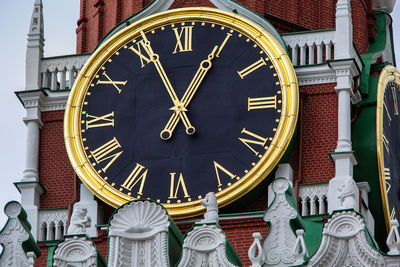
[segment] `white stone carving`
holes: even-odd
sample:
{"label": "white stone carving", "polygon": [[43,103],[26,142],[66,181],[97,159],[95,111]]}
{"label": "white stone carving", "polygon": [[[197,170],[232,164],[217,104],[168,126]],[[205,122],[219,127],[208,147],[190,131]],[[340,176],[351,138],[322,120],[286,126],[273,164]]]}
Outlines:
{"label": "white stone carving", "polygon": [[[335,35],[335,30],[328,30],[324,31],[320,31],[310,32],[298,34],[286,34],[282,36],[284,40],[291,51],[292,59],[293,66],[304,65],[320,64],[332,59],[333,53],[333,42]],[[325,57],[322,55],[325,49]],[[314,57],[316,51],[317,58]]]}
{"label": "white stone carving", "polygon": [[270,223],[270,227],[269,232],[263,243],[263,253],[265,260],[265,264],[262,266],[284,266],[293,264],[296,260],[294,253],[294,249],[296,241],[296,237],[289,223],[290,221],[298,216],[297,210],[288,203],[285,192],[289,189],[290,184],[285,178],[277,178],[272,184],[272,188],[275,193],[275,198],[271,205],[268,208],[264,216],[264,220]]}
{"label": "white stone carving", "polygon": [[389,249],[388,255],[396,255],[400,254],[400,237],[398,229],[399,225],[398,221],[396,220],[391,220],[391,229],[387,238],[386,243]]}
{"label": "white stone carving", "polygon": [[211,223],[218,223],[219,219],[218,212],[218,205],[215,194],[212,192],[208,192],[205,199],[200,200],[200,203],[206,208],[206,212],[204,215],[204,219],[200,222]]}
{"label": "white stone carving", "polygon": [[[4,227],[0,232],[0,243],[3,247],[3,249],[0,260],[0,266],[5,267],[19,267],[32,266],[32,258],[36,258],[36,254],[32,251],[30,250],[32,245],[37,246],[34,242],[33,238],[30,234],[29,229],[24,228],[20,220],[24,220],[24,225],[29,224],[26,220],[26,215],[21,219],[21,215],[25,213],[22,207],[17,201],[12,201],[7,203],[5,207],[5,213],[8,217],[8,221]],[[29,251],[24,250],[29,246]],[[28,252],[32,252],[28,256],[27,254]],[[37,247],[38,252],[40,247]],[[24,242],[24,248],[22,245]]]}
{"label": "white stone carving", "polygon": [[316,267],[337,266],[398,266],[400,261],[400,256],[385,256],[374,249],[370,244],[366,237],[364,220],[356,212],[350,211],[343,211],[333,214],[333,215],[324,226],[322,240],[319,249],[309,261],[308,266]]}
{"label": "white stone carving", "polygon": [[78,205],[74,205],[73,211],[71,216],[70,223],[67,233],[69,234],[67,235],[85,234],[86,232],[86,228],[90,227],[91,225],[91,219],[87,214],[87,209],[82,207],[81,207],[78,202]]}
{"label": "white stone carving", "polygon": [[62,239],[66,232],[66,228],[68,216],[68,209],[52,209],[50,210],[39,210],[39,228],[40,226],[38,240],[42,241],[49,240],[55,240]]}
{"label": "white stone carving", "polygon": [[336,189],[337,191],[337,196],[340,201],[340,209],[347,209],[351,208],[355,210],[358,210],[358,203],[356,203],[356,196],[359,192],[358,188],[357,188],[354,180],[352,179],[345,179],[341,185]]}
{"label": "white stone carving", "polygon": [[82,267],[97,267],[97,252],[96,248],[92,242],[84,237],[79,237],[75,236],[70,238],[67,238],[62,242],[58,244],[56,249],[54,252],[53,263],[53,267],[67,267],[71,266]]}
{"label": "white stone carving", "polygon": [[250,247],[248,251],[248,256],[252,264],[250,267],[261,267],[264,261],[263,253],[262,250],[261,241],[262,237],[260,233],[253,233],[253,235],[252,235],[254,239],[253,243]]}
{"label": "white stone carving", "polygon": [[135,201],[125,205],[115,214],[110,222],[109,230],[108,267],[139,266],[168,266],[168,253],[167,238],[169,223],[169,217],[164,209],[159,205],[153,202],[147,201]]}
{"label": "white stone carving", "polygon": [[189,232],[188,232],[184,241],[182,255],[178,267],[194,266],[192,267],[210,266],[233,267],[234,265],[226,258],[226,237],[222,230],[215,224],[196,226]]}
{"label": "white stone carving", "polygon": [[294,255],[296,259],[294,263],[294,265],[299,265],[304,263],[305,259],[305,257],[308,257],[308,251],[306,245],[304,241],[304,231],[303,229],[300,229],[296,230],[296,232],[297,237],[295,242],[294,251]]}
{"label": "white stone carving", "polygon": [[[275,173],[275,179],[282,177],[287,179],[291,187],[293,188],[293,170],[289,163],[284,163],[282,164],[278,164],[278,167]],[[272,185],[271,183],[268,187],[268,205],[269,207],[274,199],[275,195],[272,189]]]}

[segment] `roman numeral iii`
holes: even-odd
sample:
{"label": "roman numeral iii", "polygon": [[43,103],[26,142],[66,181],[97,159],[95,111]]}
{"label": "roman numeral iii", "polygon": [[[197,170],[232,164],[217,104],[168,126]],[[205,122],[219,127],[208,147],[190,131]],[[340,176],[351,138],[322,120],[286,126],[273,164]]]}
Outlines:
{"label": "roman numeral iii", "polygon": [[192,51],[192,30],[193,26],[185,26],[180,29],[180,32],[178,32],[178,28],[173,28],[177,42],[175,48],[173,52],[174,55],[178,52],[183,52]]}
{"label": "roman numeral iii", "polygon": [[276,109],[277,107],[277,102],[276,95],[271,97],[270,97],[248,98],[248,111],[256,109],[265,109],[272,108]]}
{"label": "roman numeral iii", "polygon": [[108,160],[108,162],[105,167],[101,169],[104,173],[108,169],[123,152],[124,151],[118,151],[121,146],[115,137],[114,138],[98,148],[92,151],[90,151],[91,156],[93,157],[97,164]]}
{"label": "roman numeral iii", "polygon": [[112,113],[109,113],[99,117],[97,116],[86,114],[86,119],[87,117],[86,124],[86,129],[93,128],[101,127],[110,126],[114,127],[114,112],[110,112]]}

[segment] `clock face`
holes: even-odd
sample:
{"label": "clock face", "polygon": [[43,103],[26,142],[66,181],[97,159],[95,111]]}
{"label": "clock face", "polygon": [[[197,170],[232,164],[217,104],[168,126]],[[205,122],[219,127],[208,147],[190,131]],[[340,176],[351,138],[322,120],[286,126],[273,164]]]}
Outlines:
{"label": "clock face", "polygon": [[79,177],[96,195],[113,206],[118,206],[129,200],[140,198],[149,198],[164,204],[173,217],[184,217],[200,213],[203,207],[199,201],[209,192],[215,192],[220,205],[226,205],[249,191],[264,179],[277,163],[285,151],[293,132],[297,117],[297,83],[288,58],[277,42],[265,32],[258,31],[247,21],[231,17],[232,13],[211,9],[181,9],[154,16],[124,30],[112,38],[95,52],[80,74],[72,92],[66,114],[66,140],[68,153]]}
{"label": "clock face", "polygon": [[378,123],[377,127],[378,139],[378,156],[382,188],[384,189],[384,200],[387,202],[386,206],[387,220],[400,219],[400,181],[398,178],[400,174],[400,139],[399,135],[400,129],[400,118],[399,114],[400,94],[400,75],[392,65],[384,68],[381,75],[379,84],[378,95],[377,113]]}

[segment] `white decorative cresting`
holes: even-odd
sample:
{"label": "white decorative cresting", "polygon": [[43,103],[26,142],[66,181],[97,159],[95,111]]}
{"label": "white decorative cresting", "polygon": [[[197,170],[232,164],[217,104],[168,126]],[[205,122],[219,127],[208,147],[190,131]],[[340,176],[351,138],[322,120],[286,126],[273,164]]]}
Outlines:
{"label": "white decorative cresting", "polygon": [[310,260],[307,266],[313,267],[342,266],[399,266],[400,256],[385,256],[379,252],[372,246],[367,238],[365,230],[365,225],[362,217],[355,212],[351,211],[335,212],[325,225],[323,231],[323,237],[319,248],[312,258]]}
{"label": "white decorative cresting", "polygon": [[[28,267],[32,266],[32,261],[37,255],[32,251],[26,251],[23,249],[33,244],[27,244],[31,236],[29,231],[30,230],[23,226],[19,218],[24,211],[22,207],[17,201],[12,201],[7,203],[4,210],[8,218],[8,220],[5,226],[0,232],[0,244],[4,248],[0,256],[0,266],[5,267]],[[25,226],[27,222],[25,217],[24,219]],[[28,255],[26,255],[30,252],[33,252]]]}
{"label": "white decorative cresting", "polygon": [[252,264],[250,267],[261,267],[264,261],[264,259],[262,251],[261,241],[262,237],[260,233],[253,233],[252,235],[254,239],[253,243],[250,247],[248,251],[248,256]]}
{"label": "white decorative cresting", "polygon": [[219,219],[218,212],[218,205],[215,194],[212,192],[207,193],[207,194],[205,199],[200,200],[200,203],[206,208],[206,212],[204,215],[204,219],[200,222],[211,223],[218,223]]}
{"label": "white decorative cresting", "polygon": [[327,200],[328,188],[328,183],[317,183],[319,184],[300,185],[298,199],[299,197],[299,205],[301,205],[301,216],[316,215],[323,214],[327,213],[327,208],[328,204]]}
{"label": "white decorative cresting", "polygon": [[[333,48],[334,50],[333,42],[335,35],[335,30],[327,30],[323,31],[315,31],[303,33],[288,34],[284,34],[282,37],[286,43],[291,53],[292,62],[294,66],[302,66],[307,65],[320,64],[332,59],[333,59]],[[317,57],[315,59],[315,53]]]}
{"label": "white decorative cresting", "polygon": [[264,220],[270,224],[269,232],[263,243],[263,255],[265,259],[265,264],[262,266],[283,266],[292,265],[296,260],[294,253],[294,249],[296,241],[296,237],[290,225],[290,221],[294,219],[298,216],[297,210],[293,207],[291,205],[286,198],[286,192],[289,188],[289,182],[284,178],[278,178],[273,181],[272,185],[272,189],[275,194],[275,198],[271,205],[268,208],[264,216]]}
{"label": "white decorative cresting", "polygon": [[48,88],[53,91],[56,90],[60,90],[71,89],[77,75],[83,66],[90,56],[89,54],[79,54],[77,55],[71,55],[55,57],[45,58],[41,59],[41,67],[40,71],[42,83],[41,84],[41,88]]}
{"label": "white decorative cresting", "polygon": [[398,228],[399,226],[399,222],[396,220],[391,220],[391,229],[387,238],[386,243],[389,249],[388,255],[399,255],[400,253],[400,237]]}
{"label": "white decorative cresting", "polygon": [[53,267],[68,267],[72,266],[87,267],[97,267],[97,252],[96,248],[92,242],[84,237],[79,237],[75,236],[73,237],[67,238],[62,242],[58,244],[53,257]]}
{"label": "white decorative cresting", "polygon": [[68,209],[50,209],[48,210],[39,210],[39,234],[38,239],[39,241],[54,240],[62,239],[66,232],[66,228],[68,216]]}
{"label": "white decorative cresting", "polygon": [[109,231],[108,262],[107,267],[134,266],[157,266],[159,267],[168,266],[168,249],[167,238],[169,223],[169,217],[161,205],[148,201],[135,201],[125,205],[117,211],[110,222]]}
{"label": "white decorative cresting", "polygon": [[206,225],[207,224],[202,225],[198,224],[189,232],[187,234],[184,241],[182,255],[178,267],[195,266],[197,267],[206,266],[234,267],[235,265],[230,262],[226,256],[226,244],[227,240],[225,235],[221,229],[216,224]]}
{"label": "white decorative cresting", "polygon": [[91,219],[87,214],[87,209],[82,207],[78,204],[79,205],[74,205],[74,206],[70,221],[70,224],[67,231],[68,235],[85,234],[86,232],[86,228],[89,228],[91,225]]}
{"label": "white decorative cresting", "polygon": [[296,259],[296,260],[294,263],[294,265],[299,265],[304,263],[305,259],[305,257],[308,257],[308,252],[304,239],[304,231],[303,229],[300,229],[296,230],[296,232],[297,237],[295,242],[294,251],[294,255]]}

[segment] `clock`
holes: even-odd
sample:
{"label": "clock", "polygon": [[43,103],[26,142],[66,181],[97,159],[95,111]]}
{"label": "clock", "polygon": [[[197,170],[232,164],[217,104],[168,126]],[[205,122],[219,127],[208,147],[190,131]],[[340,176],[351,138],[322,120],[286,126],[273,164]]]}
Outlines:
{"label": "clock", "polygon": [[390,226],[390,220],[396,219],[400,220],[400,164],[400,135],[399,137],[400,127],[399,105],[400,101],[400,74],[395,67],[388,65],[383,69],[379,78],[377,97],[377,123],[376,127],[377,135],[377,149],[379,173],[384,211],[386,219],[387,226]]}
{"label": "clock", "polygon": [[227,205],[247,193],[267,177],[277,164],[287,149],[296,125],[298,110],[298,85],[292,65],[285,51],[271,35],[258,25],[236,14],[211,8],[183,8],[156,14],[135,23],[115,34],[95,51],[81,71],[73,87],[66,107],[64,129],[67,152],[73,167],[80,179],[98,198],[115,207],[137,198],[152,199],[164,205],[175,219],[197,215],[205,210],[199,201],[209,192],[215,192],[219,206]]}

